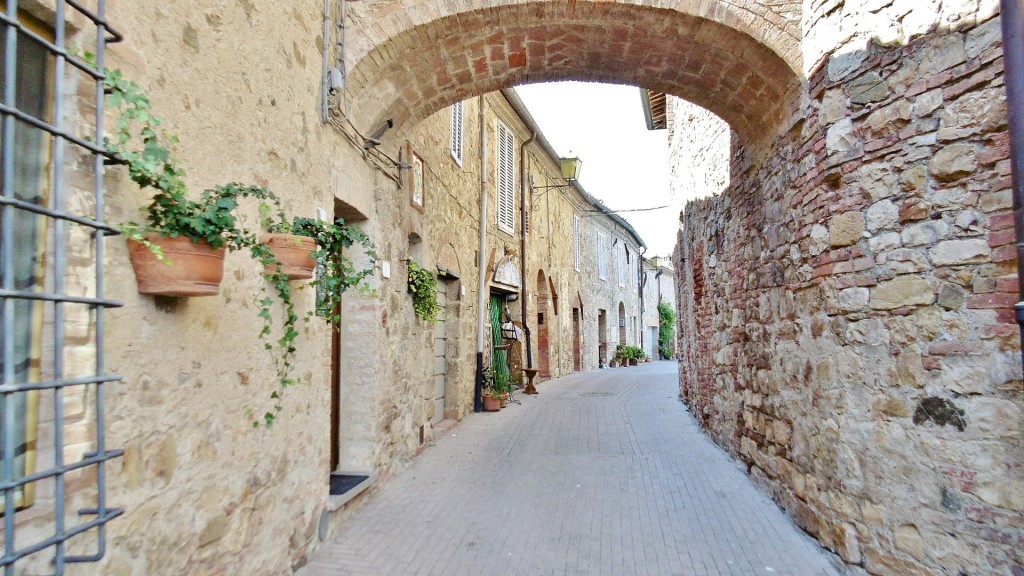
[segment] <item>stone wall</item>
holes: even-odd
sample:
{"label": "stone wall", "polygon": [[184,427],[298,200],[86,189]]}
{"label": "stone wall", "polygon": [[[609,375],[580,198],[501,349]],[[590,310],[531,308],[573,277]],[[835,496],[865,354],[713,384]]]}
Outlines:
{"label": "stone wall", "polygon": [[[733,149],[731,184],[723,195],[687,204],[677,254],[680,307],[680,393],[709,434],[748,467],[750,473],[811,535],[851,565],[853,573],[885,574],[1016,573],[1023,569],[1020,553],[1023,503],[1020,345],[1011,307],[1017,300],[1005,103],[998,17],[992,18],[993,3],[943,4],[821,2],[810,18],[807,54],[821,53],[810,73],[806,109],[770,150]],[[885,37],[866,35],[875,20],[887,22]]]}
{"label": "stone wall", "polygon": [[673,205],[680,206],[691,200],[703,198],[719,194],[729,186],[729,164],[732,133],[728,124],[709,111],[687,101],[669,96],[668,100],[669,179],[669,196]]}

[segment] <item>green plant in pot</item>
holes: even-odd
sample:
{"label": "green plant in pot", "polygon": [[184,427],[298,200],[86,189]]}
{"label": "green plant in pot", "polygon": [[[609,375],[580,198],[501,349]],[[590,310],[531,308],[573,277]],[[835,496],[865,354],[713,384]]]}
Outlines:
{"label": "green plant in pot", "polygon": [[[299,218],[288,223],[276,195],[262,187],[231,183],[205,190],[196,200],[189,197],[184,174],[172,152],[179,139],[166,131],[152,109],[148,98],[137,83],[125,79],[119,70],[104,70],[109,105],[117,112],[114,138],[107,138],[104,144],[127,167],[130,178],[142,188],[156,191],[146,209],[146,224],[130,222],[120,226],[129,239],[129,251],[142,294],[170,296],[216,295],[223,275],[224,251],[247,250],[263,267],[263,273],[282,305],[281,335],[274,340],[273,300],[265,283],[257,300],[262,325],[259,336],[272,356],[279,384],[271,393],[272,408],[252,424],[270,427],[282,409],[281,401],[284,389],[296,383],[291,374],[299,316],[294,305],[291,279],[297,275],[280,259],[281,249],[244,226],[239,210],[243,198],[257,203],[261,223],[274,232],[291,232],[301,239],[309,237],[314,248],[309,257],[323,272],[312,284],[318,288],[317,307],[306,316],[306,320],[318,312],[335,327],[339,321],[338,302],[342,291],[363,281],[374,270],[372,266],[357,271],[350,260],[342,256],[342,249],[359,242],[373,259],[372,244],[362,232],[339,221],[331,223]],[[198,265],[200,272],[198,278],[189,277]],[[276,208],[276,224],[269,217]],[[250,417],[256,410],[247,407]]]}

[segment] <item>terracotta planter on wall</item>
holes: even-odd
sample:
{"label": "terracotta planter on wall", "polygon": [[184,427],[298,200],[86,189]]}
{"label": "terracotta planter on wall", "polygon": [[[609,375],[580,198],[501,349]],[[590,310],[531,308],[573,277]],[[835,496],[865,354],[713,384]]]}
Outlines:
{"label": "terracotta planter on wall", "polygon": [[152,233],[145,239],[163,250],[165,261],[159,260],[148,247],[141,243],[133,240],[128,241],[129,256],[136,274],[139,294],[179,297],[210,296],[218,294],[219,286],[223,276],[225,248],[215,249],[204,241],[194,244],[191,238],[183,237],[166,238]]}
{"label": "terracotta planter on wall", "polygon": [[[313,278],[316,262],[310,255],[318,248],[314,239],[304,236],[288,234],[266,234],[262,236],[261,241],[268,246],[281,263],[281,271],[291,279],[309,279]],[[269,265],[264,271],[271,274],[275,272]]]}

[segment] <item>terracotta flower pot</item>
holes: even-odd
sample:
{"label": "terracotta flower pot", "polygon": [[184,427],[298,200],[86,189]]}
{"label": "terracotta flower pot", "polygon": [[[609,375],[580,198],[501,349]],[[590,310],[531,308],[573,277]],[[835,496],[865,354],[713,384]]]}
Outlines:
{"label": "terracotta flower pot", "polygon": [[485,395],[482,397],[483,403],[483,407],[484,411],[491,412],[496,412],[500,410],[500,399],[489,395]]}
{"label": "terracotta flower pot", "polygon": [[160,261],[147,246],[130,238],[128,242],[129,256],[135,271],[139,294],[179,297],[208,296],[217,295],[223,275],[225,248],[214,249],[206,242],[193,243],[192,238],[182,237],[169,238],[153,234],[147,236],[146,240],[162,249],[166,260]]}
{"label": "terracotta flower pot", "polygon": [[[313,277],[316,261],[310,256],[317,248],[317,244],[314,239],[304,236],[288,234],[264,234],[260,241],[267,245],[281,263],[280,268],[290,279],[309,279]],[[265,272],[271,274],[275,272],[272,266],[266,266]]]}
{"label": "terracotta flower pot", "polygon": [[629,365],[632,366],[637,366],[638,364],[638,359],[634,358],[630,358],[629,361]]}

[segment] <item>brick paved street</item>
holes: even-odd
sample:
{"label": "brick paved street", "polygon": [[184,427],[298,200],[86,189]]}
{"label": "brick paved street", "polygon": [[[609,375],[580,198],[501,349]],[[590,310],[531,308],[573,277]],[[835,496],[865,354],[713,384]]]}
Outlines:
{"label": "brick paved street", "polygon": [[579,373],[540,385],[541,396],[520,396],[523,406],[511,404],[499,413],[471,415],[421,455],[413,465],[386,483],[313,557],[300,576],[538,575],[817,575],[837,573],[816,543],[798,529],[769,498],[757,491],[736,464],[702,434],[678,397],[675,362],[657,362],[638,367]]}

